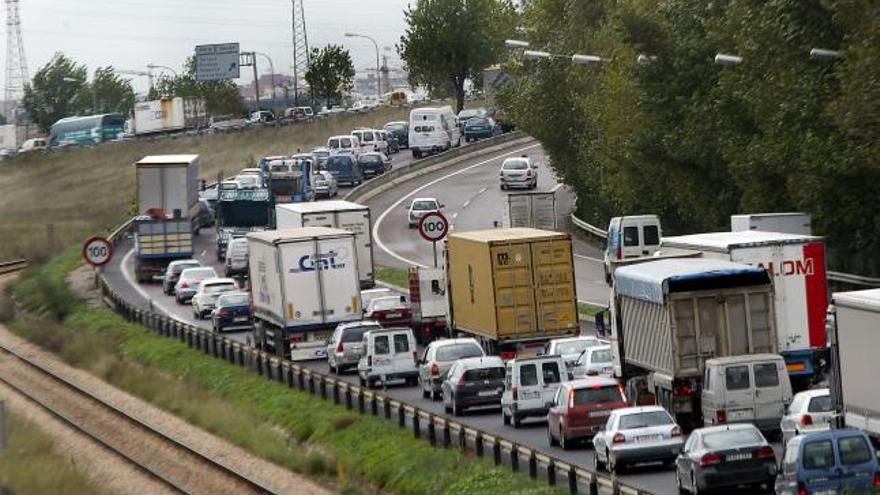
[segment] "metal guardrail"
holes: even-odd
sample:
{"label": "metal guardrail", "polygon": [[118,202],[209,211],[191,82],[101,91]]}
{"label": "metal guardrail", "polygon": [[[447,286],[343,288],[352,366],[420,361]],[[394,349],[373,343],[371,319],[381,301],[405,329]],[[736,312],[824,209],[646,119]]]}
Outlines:
{"label": "metal guardrail", "polygon": [[598,227],[592,225],[578,218],[575,213],[571,213],[570,218],[572,223],[587,233],[596,237],[603,240],[607,240],[607,231]]}

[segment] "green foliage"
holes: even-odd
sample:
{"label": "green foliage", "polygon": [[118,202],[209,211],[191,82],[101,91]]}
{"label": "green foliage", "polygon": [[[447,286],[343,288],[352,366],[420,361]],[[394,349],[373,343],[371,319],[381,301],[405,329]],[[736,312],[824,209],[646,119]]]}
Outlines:
{"label": "green foliage", "polygon": [[38,125],[42,131],[48,133],[50,126],[60,119],[68,116],[75,115],[85,108],[90,107],[90,100],[86,100],[85,96],[89,94],[87,88],[87,70],[84,65],[78,64],[60,52],[57,52],[49,63],[37,71],[31,82],[25,85],[22,104],[29,114],[32,121]]}
{"label": "green foliage", "polygon": [[328,107],[341,103],[343,95],[351,91],[355,72],[349,52],[339,45],[329,44],[321,49],[316,48],[312,49],[310,64],[305,75],[305,80],[309,85],[313,95],[324,101]]}
{"label": "green foliage", "polygon": [[93,98],[91,113],[95,114],[110,113],[120,113],[124,115],[129,115],[133,109],[135,100],[134,91],[129,81],[116,74],[112,66],[96,68],[90,90],[92,93],[88,96]]}
{"label": "green foliage", "polygon": [[[880,196],[880,69],[876,47],[880,41],[880,5],[866,0],[726,0],[718,2],[694,2],[683,0],[629,0],[586,2],[534,0],[525,5],[523,28],[534,48],[562,54],[579,53],[599,54],[611,60],[598,66],[573,66],[568,60],[514,61],[505,68],[515,76],[516,84],[498,96],[519,126],[543,142],[559,175],[578,192],[580,214],[601,225],[612,215],[659,213],[667,234],[728,229],[731,213],[803,210],[813,214],[815,232],[827,236],[833,269],[880,275],[880,203],[872,199]],[[810,47],[838,48],[844,55],[839,61],[810,60]],[[734,68],[712,64],[715,53],[742,55],[744,62]],[[639,53],[656,57],[649,66],[635,63]]]}
{"label": "green foliage", "polygon": [[424,85],[433,94],[445,94],[450,91],[456,96],[457,111],[462,110],[464,103],[464,83],[466,79],[481,80],[482,70],[500,60],[505,52],[504,39],[510,38],[519,19],[512,3],[508,0],[417,0],[414,6],[410,5],[404,13],[408,26],[397,47],[398,53],[406,65],[412,86]]}
{"label": "green foliage", "polygon": [[407,288],[409,287],[409,276],[407,271],[402,269],[387,267],[377,267],[375,276],[376,280],[400,287]]}
{"label": "green foliage", "polygon": [[173,77],[160,77],[148,94],[149,99],[158,99],[162,97],[195,97],[204,99],[209,115],[241,115],[245,113],[244,105],[237,86],[233,80],[205,81],[196,81],[196,61],[193,55],[186,59],[183,72]]}

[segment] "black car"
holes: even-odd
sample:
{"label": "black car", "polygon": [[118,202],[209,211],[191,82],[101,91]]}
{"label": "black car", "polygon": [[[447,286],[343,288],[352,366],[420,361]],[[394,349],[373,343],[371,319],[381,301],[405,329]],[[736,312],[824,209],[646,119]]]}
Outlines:
{"label": "black car", "polygon": [[398,144],[400,149],[409,148],[409,144],[408,140],[409,134],[409,123],[404,121],[396,121],[385,124],[384,130],[392,134],[397,138]]}
{"label": "black car", "polygon": [[253,322],[250,305],[249,293],[243,292],[228,292],[220,295],[211,314],[213,331],[219,333],[225,330],[242,330],[252,328]]}
{"label": "black car", "polygon": [[492,406],[500,407],[502,393],[504,388],[505,366],[502,360],[496,356],[485,356],[460,359],[455,362],[447,373],[441,387],[442,400],[446,411],[456,416],[469,407]]}
{"label": "black car", "polygon": [[363,153],[358,159],[358,164],[365,178],[371,178],[385,173],[390,167],[390,160],[383,154],[379,152]]}

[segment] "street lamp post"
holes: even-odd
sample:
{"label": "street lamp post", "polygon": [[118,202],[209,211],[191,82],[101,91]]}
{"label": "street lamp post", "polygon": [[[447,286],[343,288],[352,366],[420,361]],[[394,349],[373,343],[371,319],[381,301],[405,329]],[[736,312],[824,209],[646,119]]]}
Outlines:
{"label": "street lamp post", "polygon": [[366,35],[355,33],[347,32],[343,34],[346,37],[356,37],[365,38],[371,41],[374,45],[376,53],[376,69],[377,91],[377,96],[379,103],[382,100],[380,68],[379,55],[379,50],[377,42],[371,37]]}
{"label": "street lamp post", "polygon": [[505,45],[508,49],[527,48],[530,46],[529,42],[520,40],[510,39],[505,40]]}

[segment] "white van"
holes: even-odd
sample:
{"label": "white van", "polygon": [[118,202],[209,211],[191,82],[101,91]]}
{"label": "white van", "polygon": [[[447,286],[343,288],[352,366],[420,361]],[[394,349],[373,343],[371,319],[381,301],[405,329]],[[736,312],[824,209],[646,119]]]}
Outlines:
{"label": "white van", "polygon": [[22,144],[17,153],[24,153],[36,151],[40,151],[48,149],[48,140],[45,138],[32,138],[25,141]]}
{"label": "white van", "polygon": [[351,134],[360,140],[362,153],[371,152],[381,152],[387,154],[388,143],[384,140],[378,131],[371,129],[355,129]]}
{"label": "white van", "polygon": [[784,359],[778,354],[753,354],[710,359],[706,361],[701,399],[703,419],[706,426],[733,423],[752,423],[764,432],[778,431],[787,406],[792,400],[792,391]]}
{"label": "white van", "polygon": [[562,357],[558,355],[507,360],[504,387],[501,400],[503,421],[505,425],[513,424],[514,428],[518,428],[525,417],[546,417],[548,410],[552,406],[554,397],[560,384],[569,381],[569,375]]}
{"label": "white van", "polygon": [[444,151],[461,145],[461,130],[458,125],[457,119],[450,106],[442,107],[426,107],[413,109],[410,114],[409,137],[409,145],[414,158],[419,158],[423,155]]}
{"label": "white van", "polygon": [[362,153],[360,140],[356,136],[350,135],[339,135],[335,136],[331,136],[327,141],[327,147],[332,155],[344,153],[351,154],[358,156]]}
{"label": "white van", "polygon": [[610,220],[607,235],[607,241],[604,256],[606,282],[611,284],[611,263],[629,258],[635,258],[654,255],[660,248],[662,233],[659,218],[655,215],[636,215],[630,216],[614,217]]}
{"label": "white van", "polygon": [[360,359],[357,366],[361,386],[369,388],[379,383],[402,379],[409,385],[416,385],[418,376],[418,362],[416,342],[411,329],[402,327],[394,327],[367,331],[364,335],[363,340],[364,353]]}

